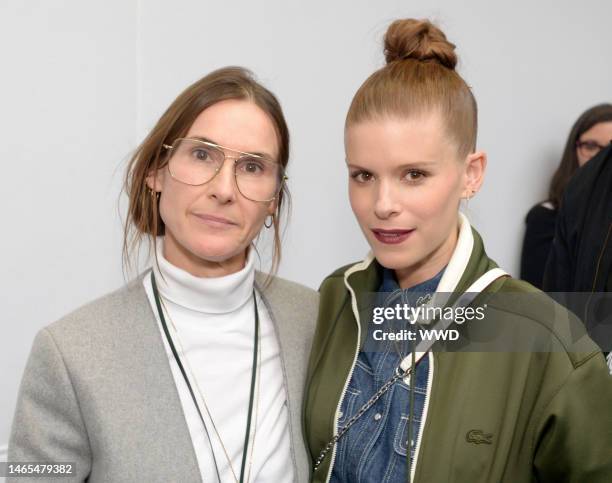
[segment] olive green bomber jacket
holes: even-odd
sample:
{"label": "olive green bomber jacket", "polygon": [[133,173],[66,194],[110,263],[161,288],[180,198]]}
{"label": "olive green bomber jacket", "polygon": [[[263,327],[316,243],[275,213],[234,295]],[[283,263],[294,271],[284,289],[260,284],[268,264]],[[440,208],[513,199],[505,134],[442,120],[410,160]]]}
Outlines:
{"label": "olive green bomber jacket", "polygon": [[[612,381],[600,350],[589,340],[583,341],[580,353],[563,350],[565,342],[557,327],[549,324],[550,309],[563,310],[548,297],[525,282],[509,278],[500,278],[487,287],[487,293],[541,293],[538,302],[524,306],[511,303],[511,297],[501,298],[497,306],[489,306],[489,320],[532,324],[551,332],[551,336],[561,345],[561,350],[544,352],[429,352],[431,378],[417,441],[410,482],[577,482],[600,483],[612,481]],[[367,311],[362,293],[376,292],[381,281],[376,261],[370,255],[364,262],[335,271],[322,283],[318,324],[311,352],[304,405],[304,427],[306,440],[314,463],[323,448],[337,432],[338,412],[367,329],[367,318],[359,315]],[[462,216],[459,242],[437,290],[461,293],[483,274],[497,265],[486,256],[480,236]],[[335,454],[335,447],[312,474],[312,481],[317,483],[329,481]],[[376,475],[367,475],[374,482]]]}

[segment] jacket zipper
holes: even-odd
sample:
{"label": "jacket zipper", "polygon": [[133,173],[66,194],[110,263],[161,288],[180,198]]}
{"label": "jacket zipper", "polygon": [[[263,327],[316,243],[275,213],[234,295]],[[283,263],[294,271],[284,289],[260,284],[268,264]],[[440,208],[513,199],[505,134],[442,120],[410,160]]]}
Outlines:
{"label": "jacket zipper", "polygon": [[594,293],[597,281],[602,260],[607,247],[610,236],[612,232],[612,223],[610,223],[602,248],[597,258],[597,262],[596,269],[593,280],[591,292],[591,296]]}
{"label": "jacket zipper", "polygon": [[[342,393],[337,406],[334,418],[333,436],[337,435],[339,412],[346,394],[348,386],[353,374],[357,360],[359,351],[359,345],[361,337],[360,335],[361,331],[359,316],[356,304],[356,298],[353,289],[349,286],[347,281],[346,285],[351,293],[351,304],[358,330],[355,352],[352,365],[344,385]],[[337,449],[337,443],[333,448],[328,472],[325,483],[329,483],[334,466]]]}
{"label": "jacket zipper", "polygon": [[[420,445],[428,415],[428,407],[432,386],[435,367],[433,354],[429,351],[428,351],[427,355],[429,359],[429,371],[427,383],[427,390],[425,396],[423,410],[418,434],[417,435],[415,447],[415,458],[411,465],[410,474],[410,482],[413,483],[420,451]],[[410,456],[410,448],[408,453]]]}
{"label": "jacket zipper", "polygon": [[[428,351],[428,358],[430,353],[430,371],[428,375],[427,391],[425,397],[423,411],[424,417],[422,417],[418,435],[417,436],[415,452],[415,459],[411,465],[410,478],[410,483],[413,482],[419,457],[421,440],[425,427],[428,416],[428,408],[435,368],[434,357],[432,352]],[[468,287],[465,293],[470,293],[475,292],[480,293],[498,278],[509,275],[499,267],[488,271],[477,279],[473,284]],[[469,302],[471,305],[473,297]]]}

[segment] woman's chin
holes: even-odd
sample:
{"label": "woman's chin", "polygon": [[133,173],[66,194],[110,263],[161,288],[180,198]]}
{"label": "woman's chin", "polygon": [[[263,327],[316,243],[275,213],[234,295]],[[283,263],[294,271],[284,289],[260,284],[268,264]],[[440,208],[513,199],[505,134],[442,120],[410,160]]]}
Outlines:
{"label": "woman's chin", "polygon": [[243,258],[246,252],[247,251],[237,246],[233,247],[226,244],[223,245],[219,244],[215,244],[211,245],[202,245],[195,247],[192,251],[193,255],[202,260],[213,263],[221,263],[231,261],[238,258]]}
{"label": "woman's chin", "polygon": [[379,264],[388,269],[393,270],[399,270],[404,269],[413,265],[414,263],[414,256],[407,257],[405,253],[391,253],[385,250],[374,250],[374,254]]}

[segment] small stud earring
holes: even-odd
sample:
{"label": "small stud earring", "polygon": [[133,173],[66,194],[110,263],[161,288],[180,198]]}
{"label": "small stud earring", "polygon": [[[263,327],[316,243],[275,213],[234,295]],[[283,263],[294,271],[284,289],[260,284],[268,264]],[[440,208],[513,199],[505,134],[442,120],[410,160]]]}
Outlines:
{"label": "small stud earring", "polygon": [[467,212],[469,209],[469,202],[470,200],[473,196],[475,192],[474,190],[469,190],[467,196],[466,194],[465,198],[466,201],[465,206]]}

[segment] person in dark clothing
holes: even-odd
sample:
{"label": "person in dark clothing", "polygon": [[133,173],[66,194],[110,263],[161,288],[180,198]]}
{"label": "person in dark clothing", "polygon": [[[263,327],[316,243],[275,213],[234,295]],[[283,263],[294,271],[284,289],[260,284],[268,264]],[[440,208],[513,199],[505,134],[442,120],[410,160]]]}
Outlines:
{"label": "person in dark clothing", "polygon": [[552,292],[601,292],[612,291],[612,143],[578,171],[566,186],[558,216],[552,248],[547,261],[543,284],[544,290]]}
{"label": "person in dark clothing", "polygon": [[531,208],[526,217],[526,230],[523,243],[520,272],[520,278],[529,282],[538,288],[542,288],[543,275],[546,261],[549,253],[553,238],[557,216],[557,211],[548,200]]}
{"label": "person in dark clothing", "polygon": [[563,192],[574,172],[606,146],[612,137],[612,104],[600,104],[589,109],[580,116],[570,131],[560,163],[551,181],[547,200],[532,207],[526,217],[526,229],[522,251],[520,277],[539,288],[543,288],[543,278],[546,260],[551,249],[557,216]]}
{"label": "person in dark clothing", "polygon": [[[543,287],[546,292],[565,292],[563,296],[564,300],[558,300],[582,319],[591,337],[602,349],[607,356],[608,365],[612,373],[612,301],[612,297],[601,292],[612,292],[612,144],[609,145],[586,165],[578,170],[566,187],[559,212],[551,251],[546,264]],[[589,292],[588,296],[574,292]]]}

